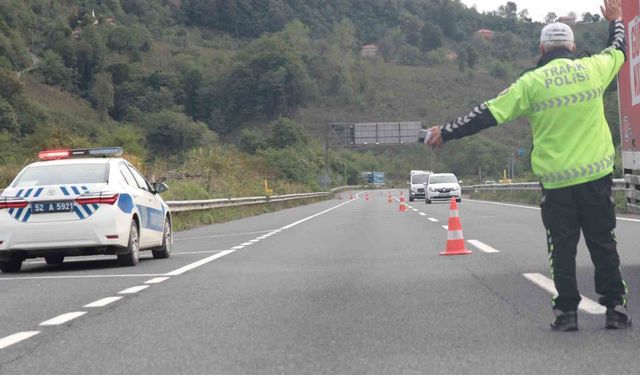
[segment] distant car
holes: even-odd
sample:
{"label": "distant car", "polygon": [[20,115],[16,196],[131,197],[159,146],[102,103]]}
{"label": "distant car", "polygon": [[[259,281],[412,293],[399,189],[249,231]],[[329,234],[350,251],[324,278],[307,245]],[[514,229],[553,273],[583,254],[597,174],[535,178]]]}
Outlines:
{"label": "distant car", "polygon": [[425,202],[429,205],[432,201],[443,200],[449,200],[453,197],[457,202],[461,202],[461,188],[455,175],[448,173],[443,174],[434,174],[430,175],[427,185]]}
{"label": "distant car", "polygon": [[22,170],[9,187],[0,194],[0,269],[4,272],[18,272],[24,260],[29,258],[44,257],[48,264],[61,264],[66,256],[105,254],[116,254],[119,264],[123,266],[133,266],[138,263],[140,250],[152,250],[154,258],[166,258],[170,256],[173,241],[170,209],[158,194],[168,190],[165,184],[151,184],[128,162],[120,157],[123,152],[122,148],[59,150],[39,152],[40,161],[29,165]]}
{"label": "distant car", "polygon": [[409,185],[409,201],[413,202],[416,199],[425,199],[426,195],[425,196],[426,184],[428,179],[432,172],[428,171],[411,171]]}
{"label": "distant car", "polygon": [[491,180],[487,180],[483,183],[486,185],[491,185],[496,184],[496,181]]}

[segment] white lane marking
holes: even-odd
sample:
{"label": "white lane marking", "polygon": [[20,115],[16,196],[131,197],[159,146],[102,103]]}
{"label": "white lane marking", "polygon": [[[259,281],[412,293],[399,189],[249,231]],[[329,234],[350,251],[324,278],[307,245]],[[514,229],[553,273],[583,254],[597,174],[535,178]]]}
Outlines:
{"label": "white lane marking", "polygon": [[[226,250],[195,262],[187,265],[165,274],[165,276],[177,276],[194,269],[199,267],[212,261],[230,254],[243,247],[236,246],[230,250]],[[288,225],[280,229],[274,230],[268,233],[263,236],[270,236],[278,233],[283,230],[288,229],[304,222],[331,211],[350,203],[354,202],[356,200],[350,200],[333,207]]]}
{"label": "white lane marking", "polygon": [[442,225],[442,229],[443,228],[446,230],[448,230],[448,225]]}
{"label": "white lane marking", "polygon": [[504,203],[494,202],[479,200],[468,199],[465,201],[470,202],[474,202],[479,203],[496,205],[503,206],[521,208],[535,210],[540,210],[540,208],[538,207],[529,206],[513,204]]}
{"label": "white lane marking", "polygon": [[214,253],[218,253],[226,250],[204,250],[202,251],[183,252],[172,252],[171,255],[184,255],[199,254]]}
{"label": "white lane marking", "polygon": [[289,229],[300,224],[319,216],[324,214],[341,207],[345,205],[354,202],[352,201],[348,201],[328,209],[321,212],[308,217],[300,220],[288,225],[281,228],[281,230]]}
{"label": "white lane marking", "polygon": [[[540,208],[539,207],[511,204],[495,202],[478,200],[467,199],[466,201],[481,203],[488,204],[504,206],[519,208],[534,210],[540,210]],[[636,219],[621,217],[617,217],[616,216],[617,220],[631,222],[640,222],[640,219]]]}
{"label": "white lane marking", "polygon": [[158,277],[149,280],[144,283],[145,284],[156,284],[161,283],[169,279],[169,277]]}
{"label": "white lane marking", "polygon": [[124,297],[118,296],[114,296],[112,297],[108,297],[95,301],[84,306],[82,306],[88,308],[99,307],[103,307],[119,300],[123,298]]}
{"label": "white lane marking", "polygon": [[432,221],[433,222],[438,222],[440,221],[434,218],[429,217],[428,220]]}
{"label": "white lane marking", "polygon": [[248,241],[248,242],[252,244],[255,243],[259,242],[261,240],[259,239],[255,239]]}
{"label": "white lane marking", "polygon": [[[538,286],[555,296],[559,295],[558,294],[554,284],[553,280],[539,273],[524,273],[523,276]],[[605,314],[606,308],[596,302],[581,295],[582,300],[581,301],[578,308],[583,311],[590,314],[599,315]]]}
{"label": "white lane marking", "polygon": [[15,344],[32,337],[40,333],[40,331],[26,331],[22,332],[19,332],[15,334],[10,335],[0,339],[0,350]]}
{"label": "white lane marking", "polygon": [[252,245],[254,243],[248,242],[246,242],[240,245],[241,246],[246,246],[244,247]]}
{"label": "white lane marking", "polygon": [[208,263],[214,260],[225,256],[236,251],[234,250],[226,250],[195,262],[177,269],[164,275],[167,276],[177,276]]}
{"label": "white lane marking", "polygon": [[136,286],[128,288],[117,293],[120,294],[134,294],[139,292],[149,287],[149,285],[138,285],[140,286]]}
{"label": "white lane marking", "polygon": [[413,208],[412,210],[415,212],[418,212],[418,209]]}
{"label": "white lane marking", "polygon": [[78,311],[76,312],[72,312],[63,314],[53,318],[40,323],[39,325],[42,326],[49,326],[60,325],[66,323],[83,315],[87,313],[86,311]]}
{"label": "white lane marking", "polygon": [[428,215],[427,214],[422,212],[419,212],[419,215],[424,216]]}
{"label": "white lane marking", "polygon": [[499,253],[500,251],[495,249],[492,247],[478,240],[468,240],[467,242],[471,244],[480,250],[486,253]]}
{"label": "white lane marking", "polygon": [[244,246],[234,246],[236,247],[232,247],[231,250],[239,250],[244,248]]}
{"label": "white lane marking", "polygon": [[221,235],[199,236],[194,237],[178,238],[174,238],[174,242],[175,241],[200,240],[201,239],[224,238],[225,237],[244,236],[256,234],[260,234],[270,232],[274,230],[265,230],[263,231],[247,232],[241,233],[225,234]]}
{"label": "white lane marking", "polygon": [[164,274],[123,274],[119,275],[86,275],[64,276],[50,276],[28,277],[0,277],[0,281],[32,280],[62,279],[81,279],[104,278],[112,278],[143,277],[147,277],[164,276]]}

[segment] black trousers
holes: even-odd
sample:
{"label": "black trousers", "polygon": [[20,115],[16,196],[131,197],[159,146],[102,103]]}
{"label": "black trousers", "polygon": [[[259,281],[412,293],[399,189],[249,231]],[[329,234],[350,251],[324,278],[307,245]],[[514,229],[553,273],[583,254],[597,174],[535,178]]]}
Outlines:
{"label": "black trousers", "polygon": [[620,263],[614,231],[616,224],[616,220],[612,195],[612,178],[610,174],[604,178],[587,183],[560,189],[544,189],[541,205],[543,222],[547,231],[548,249],[552,275],[558,295],[553,301],[553,308],[564,311],[576,311],[581,298],[577,287],[576,274],[576,255],[581,229],[585,238],[595,270],[595,282],[596,292],[601,295],[599,303],[608,307],[626,304],[627,289],[620,272]]}

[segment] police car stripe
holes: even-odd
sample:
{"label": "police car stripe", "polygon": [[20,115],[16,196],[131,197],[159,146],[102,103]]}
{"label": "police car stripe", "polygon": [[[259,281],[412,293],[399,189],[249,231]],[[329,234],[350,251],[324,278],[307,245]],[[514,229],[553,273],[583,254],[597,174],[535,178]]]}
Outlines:
{"label": "police car stripe", "polygon": [[60,188],[64,195],[67,196],[69,195],[69,193],[67,189],[63,186],[60,187]]}
{"label": "police car stripe", "polygon": [[26,192],[24,198],[28,198],[32,192],[33,190],[33,188],[29,188]]}
{"label": "police car stripe", "polygon": [[85,186],[81,186],[81,189],[85,191],[86,191],[89,189]]}
{"label": "police car stripe", "polygon": [[93,212],[89,206],[87,205],[82,205],[82,207],[87,214],[87,216],[90,216],[94,213]]}
{"label": "police car stripe", "polygon": [[35,198],[39,197],[42,192],[43,192],[44,188],[40,187],[42,188],[39,188],[36,192],[34,196]]}
{"label": "police car stripe", "polygon": [[32,212],[30,208],[28,208],[26,213],[22,221],[23,222],[27,222],[30,217]]}
{"label": "police car stripe", "polygon": [[[16,197],[20,198],[24,190],[22,189],[21,189],[17,192]],[[13,213],[17,210],[12,208],[13,209],[9,209],[9,214],[13,216]]]}
{"label": "police car stripe", "polygon": [[80,193],[80,192],[75,186],[71,186],[71,188],[74,193],[74,194],[79,195]]}
{"label": "police car stripe", "polygon": [[80,219],[84,219],[85,217],[77,206],[75,206],[74,209],[74,211]]}
{"label": "police car stripe", "polygon": [[15,216],[13,216],[17,219],[19,219],[24,209],[25,208],[19,208]]}
{"label": "police car stripe", "polygon": [[93,210],[96,210],[100,207],[98,206],[100,205],[94,204],[91,206],[95,209]]}

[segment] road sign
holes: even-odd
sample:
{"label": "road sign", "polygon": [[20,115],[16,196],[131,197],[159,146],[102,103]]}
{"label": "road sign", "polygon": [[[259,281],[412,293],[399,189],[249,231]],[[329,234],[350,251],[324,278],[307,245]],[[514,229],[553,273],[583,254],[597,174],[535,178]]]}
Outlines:
{"label": "road sign", "polygon": [[415,144],[418,140],[419,132],[422,128],[423,122],[381,122],[375,123],[333,123],[328,125],[329,129],[327,143],[343,146],[393,145],[402,144]]}

